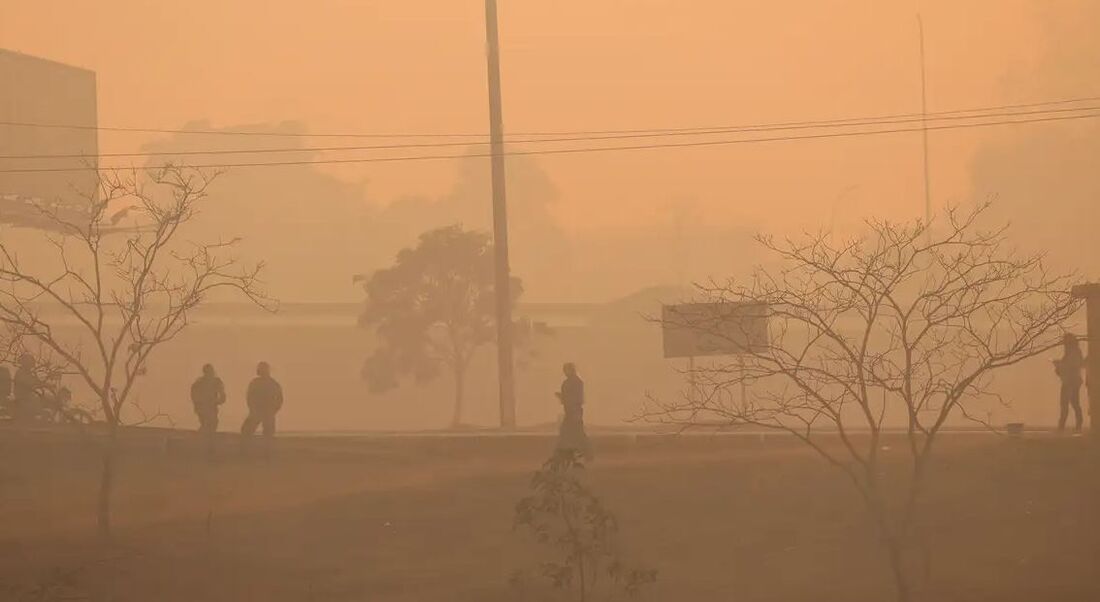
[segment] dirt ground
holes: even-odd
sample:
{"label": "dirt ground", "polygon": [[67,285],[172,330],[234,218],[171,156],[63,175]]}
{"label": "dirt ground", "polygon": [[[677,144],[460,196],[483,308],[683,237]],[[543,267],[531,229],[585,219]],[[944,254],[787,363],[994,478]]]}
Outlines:
{"label": "dirt ground", "polygon": [[[531,539],[513,529],[513,507],[553,444],[549,436],[451,436],[287,438],[278,441],[270,462],[238,456],[235,439],[222,439],[218,461],[206,463],[190,435],[152,430],[128,436],[120,461],[114,511],[116,537],[110,546],[96,541],[93,522],[99,463],[96,445],[69,433],[0,431],[0,600],[205,601],[499,601],[520,599],[507,583],[510,573],[531,563]],[[658,569],[658,582],[641,599],[686,601],[874,601],[894,599],[887,566],[856,494],[836,472],[791,440],[779,437],[635,436],[618,434],[596,438],[598,458],[588,471],[590,484],[619,519],[624,554],[631,563]],[[931,557],[926,599],[970,601],[1100,600],[1100,456],[1087,439],[1032,435],[1018,440],[986,435],[948,435],[944,440],[923,507]],[[886,456],[902,461],[900,442],[887,442]]]}

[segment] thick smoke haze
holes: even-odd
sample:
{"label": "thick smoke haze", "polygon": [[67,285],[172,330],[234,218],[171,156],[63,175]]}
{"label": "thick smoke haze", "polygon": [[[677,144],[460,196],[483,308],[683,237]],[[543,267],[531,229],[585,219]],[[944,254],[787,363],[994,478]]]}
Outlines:
{"label": "thick smoke haze", "polygon": [[[1052,262],[1061,269],[1074,269],[1094,278],[1100,271],[1100,244],[1095,233],[1100,221],[1100,178],[1093,166],[1100,155],[1100,125],[1090,118],[1066,124],[1052,124],[1047,127],[1001,132],[981,145],[973,161],[973,195],[993,200],[1001,218],[1010,220],[1014,225],[1013,231],[1023,245],[1048,251]],[[1004,88],[1022,97],[1067,98],[1099,95],[1100,87],[1094,76],[1100,71],[1100,39],[1093,32],[1092,24],[1100,21],[1100,6],[1092,1],[1042,3],[1032,9],[1044,32],[1039,60],[1033,68],[1006,79]]]}
{"label": "thick smoke haze", "polygon": [[1100,351],[1100,0],[76,0],[0,0],[0,602],[727,602],[1071,602],[1100,600]]}
{"label": "thick smoke haze", "polygon": [[[1089,95],[1093,37],[1085,24],[1096,9],[1088,2],[1001,1],[900,3],[852,2],[754,4],[752,12],[724,2],[652,2],[517,4],[502,8],[506,132],[526,132],[698,126],[885,115],[920,110],[917,9],[922,10],[926,33],[929,110],[936,111]],[[293,120],[302,131],[485,132],[482,14],[475,7],[453,2],[425,1],[404,3],[332,3],[309,15],[251,2],[195,4],[196,9],[170,19],[150,4],[121,2],[119,16],[85,29],[108,5],[25,3],[9,7],[0,31],[9,47],[93,68],[100,78],[100,119],[104,124],[169,126],[204,120],[218,129]],[[831,224],[850,231],[871,214],[903,219],[923,215],[920,135],[903,134],[852,139],[532,158],[512,162],[515,265],[529,279],[531,300],[609,300],[650,284],[723,275],[746,256],[747,235],[758,230],[784,234]],[[283,233],[247,237],[271,254],[273,285],[292,299],[347,299],[352,292],[339,281],[318,282],[309,266],[323,254],[352,273],[373,269],[415,232],[392,232],[393,219],[419,202],[436,208],[427,223],[445,215],[476,226],[488,224],[487,178],[472,160],[296,170],[292,176],[269,173],[227,174],[238,203],[248,203],[249,190],[273,203],[309,204],[287,209],[310,224],[340,222],[336,232],[297,264],[279,257]],[[933,204],[938,207],[996,196],[1008,204],[1030,195],[1019,186],[985,183],[992,158],[1018,140],[1084,127],[1085,123],[933,132],[930,143]],[[684,268],[672,257],[642,253],[650,241],[675,238],[677,218],[667,208],[693,198],[693,219],[680,220],[685,237],[710,237]],[[187,141],[107,132],[100,143],[104,151],[186,147]],[[49,18],[56,35],[41,38],[15,24]],[[215,137],[188,137],[192,144],[219,145]],[[353,228],[362,222],[364,238],[352,245]],[[570,265],[575,277],[562,279],[561,265]]]}

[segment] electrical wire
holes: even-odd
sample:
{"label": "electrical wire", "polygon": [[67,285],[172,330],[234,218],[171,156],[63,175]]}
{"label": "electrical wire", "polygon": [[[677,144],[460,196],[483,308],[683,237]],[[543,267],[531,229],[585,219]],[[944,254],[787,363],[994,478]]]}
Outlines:
{"label": "electrical wire", "polygon": [[[514,151],[504,151],[503,156],[555,155],[639,150],[665,148],[683,148],[837,138],[844,138],[917,132],[975,128],[1006,125],[1066,121],[1100,117],[1100,112],[1077,115],[1063,115],[1048,117],[1035,117],[1026,119],[971,123],[936,125],[908,128],[812,134],[727,140],[714,140],[607,147],[582,147],[562,149],[549,149]],[[284,166],[383,163],[434,160],[483,158],[492,157],[493,153],[474,153],[459,155],[423,155],[345,159],[322,159],[187,165],[186,167],[198,169],[225,169],[249,167],[269,167]],[[109,171],[128,168],[116,167],[81,166],[77,167],[0,169],[0,173],[38,173],[92,171]]]}
{"label": "electrical wire", "polygon": [[[1100,101],[1100,95],[1038,102],[1011,104],[927,113],[903,113],[860,118],[846,118],[825,120],[777,122],[735,125],[606,130],[541,131],[511,132],[508,136],[528,136],[532,137],[676,132],[747,129],[766,127],[822,125],[871,119],[896,119],[912,117],[931,117],[973,112],[1017,109]],[[366,133],[362,132],[308,133],[292,133],[228,130],[153,128],[106,126],[83,124],[65,124],[13,121],[3,120],[0,125],[16,127],[87,130],[111,132],[170,134],[313,138],[331,137],[344,138],[487,138],[488,133]]]}
{"label": "electrical wire", "polygon": [[[694,136],[752,132],[887,125],[893,125],[916,122],[982,119],[996,117],[1011,117],[1100,110],[1100,105],[1092,106],[1042,110],[943,116],[927,119],[923,116],[906,118],[819,125],[774,126],[745,129],[716,130],[701,132],[683,132],[645,133],[599,136],[589,136],[512,140],[507,144],[529,144],[670,137],[675,136]],[[82,153],[52,154],[22,154],[0,155],[0,160],[87,159],[100,158],[126,158],[174,156],[253,154],[387,150],[418,148],[436,148],[487,145],[487,142],[460,142],[341,146],[262,148],[256,149],[224,149],[202,150],[121,152],[100,153],[93,155]]]}

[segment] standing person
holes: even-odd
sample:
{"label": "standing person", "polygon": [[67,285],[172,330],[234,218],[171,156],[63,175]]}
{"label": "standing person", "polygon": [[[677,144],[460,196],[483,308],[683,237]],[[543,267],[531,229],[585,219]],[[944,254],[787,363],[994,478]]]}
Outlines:
{"label": "standing person", "polygon": [[1063,339],[1063,356],[1059,359],[1054,361],[1055,371],[1061,381],[1060,402],[1060,414],[1058,431],[1063,433],[1068,415],[1069,407],[1073,408],[1075,415],[1075,433],[1081,431],[1083,421],[1080,400],[1080,390],[1083,383],[1082,373],[1085,364],[1085,360],[1078,340],[1073,334],[1066,334]]}
{"label": "standing person", "polygon": [[191,384],[190,394],[194,409],[199,421],[199,432],[203,439],[207,448],[207,453],[212,455],[219,419],[219,407],[226,402],[226,395],[223,382],[216,374],[214,368],[211,364],[205,364],[202,368],[202,375]]}
{"label": "standing person", "polygon": [[257,376],[250,383],[247,390],[246,397],[249,413],[244,422],[241,429],[242,437],[242,451],[258,426],[262,425],[265,444],[265,451],[270,451],[270,442],[275,433],[276,415],[283,405],[283,392],[279,383],[271,377],[269,364],[265,361],[259,363],[257,367]]}
{"label": "standing person", "polygon": [[1074,407],[1074,416],[1076,420],[1075,433],[1081,433],[1081,384],[1085,382],[1080,373],[1085,370],[1085,354],[1081,352],[1081,344],[1074,335],[1066,335],[1062,340],[1062,357],[1054,361],[1054,371],[1058,376],[1058,380],[1062,381],[1062,395],[1060,399],[1062,403],[1062,413],[1058,417],[1058,434],[1066,429],[1066,419],[1069,414],[1069,408]]}
{"label": "standing person", "polygon": [[564,413],[559,432],[558,450],[573,450],[579,453],[585,458],[591,460],[592,454],[591,446],[585,431],[583,419],[584,391],[584,384],[578,375],[575,365],[571,362],[563,365],[563,371],[565,378],[557,395],[562,404]]}

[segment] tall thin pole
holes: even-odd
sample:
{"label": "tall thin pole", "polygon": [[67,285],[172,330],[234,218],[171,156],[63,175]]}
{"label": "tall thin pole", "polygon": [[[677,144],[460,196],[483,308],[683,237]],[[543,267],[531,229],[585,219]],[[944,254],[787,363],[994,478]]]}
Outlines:
{"label": "tall thin pole", "polygon": [[925,59],[925,47],[923,21],[919,12],[917,16],[919,35],[921,90],[921,101],[923,156],[924,191],[925,199],[925,220],[926,228],[930,224],[932,215],[929,167],[929,154],[927,120],[926,68]]}
{"label": "tall thin pole", "polygon": [[491,171],[493,210],[497,339],[500,418],[502,428],[512,428],[516,425],[510,277],[506,200],[506,175],[503,148],[503,128],[497,11],[496,0],[485,0],[491,151]]}

